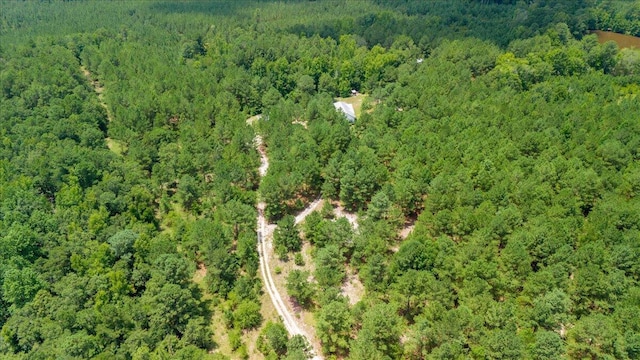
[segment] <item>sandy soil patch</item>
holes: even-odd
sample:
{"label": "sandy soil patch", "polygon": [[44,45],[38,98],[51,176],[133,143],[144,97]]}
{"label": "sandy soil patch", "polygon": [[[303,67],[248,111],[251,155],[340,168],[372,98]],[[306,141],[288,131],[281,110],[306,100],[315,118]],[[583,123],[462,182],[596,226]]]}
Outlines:
{"label": "sandy soil patch", "polygon": [[358,216],[357,214],[346,211],[342,205],[338,205],[334,207],[334,213],[337,219],[343,217],[347,219],[352,226],[354,230],[357,230],[359,225],[358,224]]}
{"label": "sandy soil patch", "polygon": [[350,304],[353,305],[361,300],[365,293],[365,289],[359,277],[351,267],[347,267],[346,272],[346,279],[342,285],[341,289],[344,296],[348,298]]}

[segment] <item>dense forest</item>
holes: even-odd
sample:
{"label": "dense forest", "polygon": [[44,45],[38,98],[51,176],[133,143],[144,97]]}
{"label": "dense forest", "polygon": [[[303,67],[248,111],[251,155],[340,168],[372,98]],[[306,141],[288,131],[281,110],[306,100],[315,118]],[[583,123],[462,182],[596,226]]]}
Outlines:
{"label": "dense forest", "polygon": [[[640,4],[629,0],[550,1],[538,0],[378,1],[206,1],[110,2],[71,1],[2,2],[0,11],[0,357],[8,359],[307,359],[314,340],[291,335],[271,309],[260,275],[255,203],[265,201],[264,216],[277,226],[272,239],[287,297],[311,316],[299,319],[313,328],[323,357],[335,359],[640,359],[640,50],[599,42],[592,29],[640,36]],[[349,99],[353,89],[359,92],[358,119],[352,125],[332,106],[335,99]],[[297,225],[294,215],[320,197],[325,205]],[[363,296],[354,302],[343,291],[347,280],[362,283]],[[267,174],[261,178],[257,133],[270,160]],[[357,227],[333,211],[338,205],[357,220]]]}

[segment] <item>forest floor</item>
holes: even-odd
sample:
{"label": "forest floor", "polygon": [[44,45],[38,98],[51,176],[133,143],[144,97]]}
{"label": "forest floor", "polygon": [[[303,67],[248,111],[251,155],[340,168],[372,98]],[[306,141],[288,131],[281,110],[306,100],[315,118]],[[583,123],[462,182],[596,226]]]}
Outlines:
{"label": "forest floor", "polygon": [[346,270],[346,279],[343,283],[341,287],[341,294],[346,297],[351,305],[353,305],[360,301],[364,295],[365,289],[358,275],[352,267],[348,266]]}
{"label": "forest floor", "polygon": [[247,119],[246,122],[248,125],[252,125],[258,120],[262,118],[262,114],[257,114],[259,115],[255,115]]}
{"label": "forest floor", "polygon": [[399,235],[402,240],[406,239],[413,231],[415,227],[414,223],[410,225],[408,225],[405,227],[400,231]]}
{"label": "forest floor", "polygon": [[354,213],[351,213],[345,210],[343,206],[338,203],[332,205],[334,205],[334,213],[337,219],[343,217],[347,219],[355,231],[356,230],[357,230],[359,225],[358,224],[358,215]]}

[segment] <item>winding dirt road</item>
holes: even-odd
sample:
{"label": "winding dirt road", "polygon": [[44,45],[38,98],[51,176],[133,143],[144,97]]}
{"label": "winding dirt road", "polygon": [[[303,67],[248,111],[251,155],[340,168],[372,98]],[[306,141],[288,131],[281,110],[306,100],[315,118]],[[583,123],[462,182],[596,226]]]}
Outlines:
{"label": "winding dirt road", "polygon": [[[264,215],[265,206],[265,202],[259,202],[257,206],[258,211],[257,224],[257,231],[260,267],[264,284],[267,291],[277,312],[283,321],[285,327],[291,336],[298,335],[304,336],[312,346],[317,342],[310,340],[309,334],[302,329],[298,324],[295,317],[291,314],[277,288],[270,269],[269,261],[269,257],[272,252],[271,235],[273,231],[273,227],[268,225]],[[265,176],[269,166],[269,162],[262,139],[258,134],[253,141],[260,154],[261,164],[259,171],[261,177]],[[313,348],[313,360],[319,360],[323,359],[319,354],[319,349]],[[311,211],[299,215],[296,219],[296,223],[302,221]],[[316,199],[308,209],[312,209],[319,203],[320,199]]]}

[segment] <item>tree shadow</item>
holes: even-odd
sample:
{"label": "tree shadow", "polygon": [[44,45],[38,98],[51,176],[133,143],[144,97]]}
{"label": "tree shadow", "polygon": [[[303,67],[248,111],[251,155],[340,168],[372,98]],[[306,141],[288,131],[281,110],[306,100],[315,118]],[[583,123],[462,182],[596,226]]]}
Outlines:
{"label": "tree shadow", "polygon": [[[211,323],[214,313],[214,308],[215,304],[211,298],[205,298],[203,289],[196,285],[197,284],[193,284],[190,286],[190,290],[194,299],[198,299],[200,300],[194,312],[194,315],[201,316],[205,321],[207,328],[213,324]],[[215,350],[219,348],[219,344],[214,341],[212,336],[206,344],[202,344],[209,352]]]}

